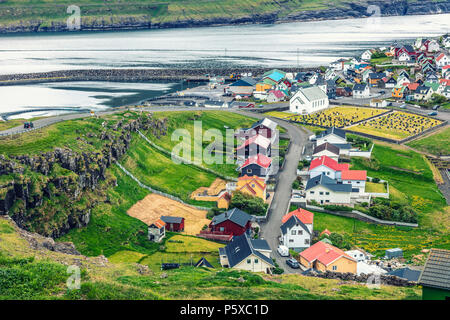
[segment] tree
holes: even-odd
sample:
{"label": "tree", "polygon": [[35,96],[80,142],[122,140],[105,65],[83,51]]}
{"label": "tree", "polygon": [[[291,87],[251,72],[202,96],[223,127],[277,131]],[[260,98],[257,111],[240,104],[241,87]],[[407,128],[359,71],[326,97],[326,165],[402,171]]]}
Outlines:
{"label": "tree", "polygon": [[233,195],[230,205],[231,208],[237,208],[250,214],[257,215],[265,215],[268,204],[264,203],[263,199],[246,194],[239,191],[235,191]]}

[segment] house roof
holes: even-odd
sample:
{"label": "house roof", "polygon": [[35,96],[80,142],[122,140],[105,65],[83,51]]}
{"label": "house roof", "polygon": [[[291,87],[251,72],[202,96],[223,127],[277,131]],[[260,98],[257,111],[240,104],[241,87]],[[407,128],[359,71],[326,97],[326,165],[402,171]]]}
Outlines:
{"label": "house roof", "polygon": [[347,143],[343,144],[332,144],[338,147],[340,149],[346,150],[350,150],[352,147],[350,143]]}
{"label": "house roof", "polygon": [[320,236],[324,234],[329,236],[330,234],[331,236],[331,233],[327,228],[321,232],[320,235]]}
{"label": "house roof", "polygon": [[213,217],[212,221],[212,225],[217,225],[225,221],[229,220],[242,227],[245,227],[248,222],[252,220],[251,216],[245,212],[237,208],[233,208],[233,209],[227,211],[221,214],[214,217]]}
{"label": "house roof", "polygon": [[183,223],[181,222],[185,219],[182,217],[166,216],[161,216],[161,220],[165,222],[166,224],[169,223]]}
{"label": "house roof", "polygon": [[157,220],[150,224],[149,227],[155,227],[159,229],[163,228],[164,226],[165,228],[166,223],[162,220],[161,219],[157,219]]}
{"label": "house roof", "polygon": [[365,181],[367,178],[367,171],[363,170],[347,170],[341,172],[341,179],[344,180],[352,180]]}
{"label": "house roof", "polygon": [[354,92],[355,90],[358,91],[364,91],[366,89],[367,85],[368,84],[355,84],[353,88]]}
{"label": "house roof", "polygon": [[391,271],[386,274],[391,275],[392,275],[405,279],[409,281],[417,282],[420,276],[421,272],[422,271],[417,270],[413,270],[409,268],[405,267],[407,268],[403,268]]}
{"label": "house roof", "polygon": [[418,281],[420,285],[428,287],[432,287],[446,290],[450,290],[450,250],[438,249],[431,249],[423,270]]}
{"label": "house roof", "polygon": [[245,86],[249,87],[253,87],[254,85],[255,84],[250,83],[249,82],[242,79],[239,80],[231,84],[230,83],[230,87],[238,86],[247,87]]}
{"label": "house roof", "polygon": [[214,268],[205,257],[202,257],[195,265],[195,267],[201,267]]}
{"label": "house roof", "polygon": [[268,168],[270,165],[272,161],[272,159],[262,154],[257,154],[257,155],[249,157],[244,163],[241,167],[241,169],[251,164],[256,164],[264,168]]}
{"label": "house roof", "polygon": [[314,101],[322,99],[326,99],[328,98],[326,94],[325,94],[323,90],[316,86],[313,86],[305,88],[300,88],[299,90],[305,97],[308,101]]}
{"label": "house roof", "polygon": [[305,190],[308,190],[317,186],[318,185],[320,185],[334,192],[353,192],[353,189],[351,184],[338,184],[337,181],[330,178],[323,174],[322,174],[308,180]]}
{"label": "house roof", "polygon": [[242,144],[238,147],[237,146],[237,150],[239,150],[249,145],[254,143],[266,149],[268,148],[270,144],[270,140],[264,136],[259,134],[256,135],[249,138]]}
{"label": "house roof", "polygon": [[299,255],[311,263],[317,260],[324,264],[326,266],[333,262],[341,257],[345,257],[351,260],[356,262],[356,260],[351,257],[342,250],[331,245],[320,241],[310,247],[301,252]]}
{"label": "house roof", "polygon": [[410,91],[414,91],[418,88],[420,84],[418,83],[410,83],[406,85]]}
{"label": "house roof", "polygon": [[271,251],[271,249],[266,240],[260,239],[251,239],[251,243],[254,249],[259,250]]}
{"label": "house roof", "polygon": [[339,163],[333,159],[325,155],[312,160],[310,165],[309,170],[313,170],[313,169],[322,165],[323,165],[335,171],[342,171],[349,170],[349,164],[347,163]]}
{"label": "house roof", "polygon": [[[261,243],[266,240],[261,240],[257,242],[253,242],[248,236],[246,232],[240,236],[235,236],[231,242],[223,249],[218,251],[221,255],[225,253],[228,259],[229,267],[233,267],[245,259],[249,256],[253,254],[259,258],[274,267],[274,263],[271,259],[260,252],[258,250],[255,246],[265,248],[270,246]],[[262,250],[267,250],[265,249],[259,249]]]}
{"label": "house roof", "polygon": [[416,90],[417,93],[423,94],[427,94],[430,89],[430,87],[424,86],[419,86]]}
{"label": "house roof", "polygon": [[344,130],[334,127],[333,127],[326,129],[326,130],[318,135],[317,138],[322,138],[328,135],[333,134],[340,137],[344,139],[346,139],[346,134]]}
{"label": "house roof", "polygon": [[313,224],[314,214],[311,212],[301,208],[297,208],[299,209],[294,210],[282,217],[282,223],[284,223],[293,216],[296,216],[301,221],[305,224]]}
{"label": "house roof", "polygon": [[269,94],[273,94],[275,97],[280,99],[284,97],[285,95],[282,91],[278,90],[271,90],[267,93]]}
{"label": "house roof", "polygon": [[339,148],[336,146],[330,143],[326,142],[314,148],[313,154],[316,154],[325,150],[327,150],[336,155],[339,155]]}
{"label": "house roof", "polygon": [[273,131],[276,129],[277,125],[277,123],[268,118],[263,118],[265,119],[262,119],[253,123],[251,126],[251,128],[254,128],[258,126],[262,125],[272,130]]}
{"label": "house roof", "polygon": [[289,232],[289,231],[292,227],[296,225],[300,225],[304,231],[305,230],[309,235],[310,233],[310,232],[306,225],[296,216],[295,215],[291,215],[289,219],[282,224],[280,228],[283,235]]}

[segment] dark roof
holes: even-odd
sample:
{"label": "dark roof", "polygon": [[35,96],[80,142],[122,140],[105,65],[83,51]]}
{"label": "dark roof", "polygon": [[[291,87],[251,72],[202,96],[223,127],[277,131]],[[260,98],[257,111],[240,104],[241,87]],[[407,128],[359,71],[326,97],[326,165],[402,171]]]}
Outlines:
{"label": "dark roof", "polygon": [[253,239],[252,238],[251,243],[254,249],[259,250],[271,250],[269,245],[268,244],[266,240],[260,239]]}
{"label": "dark roof", "polygon": [[353,88],[354,92],[355,90],[360,91],[364,91],[367,85],[368,84],[355,84]]}
{"label": "dark roof", "polygon": [[240,80],[237,81],[231,84],[230,86],[248,86],[253,87],[253,85],[257,82],[253,83],[253,81],[240,79]]}
{"label": "dark roof", "polygon": [[423,271],[422,272],[418,281],[420,285],[428,287],[432,287],[446,290],[450,290],[450,250],[438,249],[431,249]]}
{"label": "dark roof", "polygon": [[426,94],[430,89],[430,87],[424,86],[419,86],[416,90],[416,92],[422,94]]}
{"label": "dark roof", "polygon": [[343,150],[351,149],[351,144],[347,143],[345,144],[332,144],[335,146],[339,148],[340,149],[345,149]]}
{"label": "dark roof", "polygon": [[281,225],[281,228],[282,234],[286,234],[292,227],[298,224],[309,234],[310,234],[310,232],[306,225],[296,216],[294,215],[292,215],[285,223]]}
{"label": "dark roof", "polygon": [[165,216],[161,216],[161,220],[162,220],[166,223],[180,223],[182,222],[184,218],[182,217]]}
{"label": "dark roof", "polygon": [[379,73],[373,72],[375,73],[370,73],[369,76],[369,78],[374,79],[381,79],[386,76],[385,73]]}
{"label": "dark roof", "polygon": [[314,148],[313,154],[315,154],[322,151],[327,150],[337,155],[339,155],[339,148],[336,146],[330,143],[326,142]]}
{"label": "dark roof", "polygon": [[[256,255],[261,259],[272,265],[274,265],[272,260],[261,253],[257,249],[253,247],[253,243],[248,236],[246,232],[242,235],[233,237],[233,240],[226,246],[224,250],[227,256],[230,268],[236,265],[245,259],[252,254]],[[262,246],[262,243],[259,242],[257,245]],[[265,240],[259,240],[265,242]]]}
{"label": "dark roof", "polygon": [[203,256],[195,265],[195,267],[201,267],[214,268]]}
{"label": "dark roof", "polygon": [[399,269],[388,272],[388,275],[392,275],[405,279],[409,281],[417,282],[420,276],[421,272],[422,271],[417,270],[413,270],[409,268],[403,268]]}
{"label": "dark roof", "polygon": [[334,134],[341,137],[345,139],[346,138],[346,134],[344,130],[335,127],[331,127],[326,130],[318,135],[317,138],[321,138],[330,134]]}
{"label": "dark roof", "polygon": [[352,192],[352,185],[350,184],[338,184],[337,181],[330,178],[323,174],[322,174],[308,180],[305,190],[308,190],[318,185],[321,185],[327,188],[332,191],[337,192]]}
{"label": "dark roof", "polygon": [[247,222],[251,220],[252,218],[249,214],[236,208],[227,211],[226,212],[216,216],[212,219],[212,223],[213,225],[217,225],[227,220],[229,220],[243,227],[247,224]]}

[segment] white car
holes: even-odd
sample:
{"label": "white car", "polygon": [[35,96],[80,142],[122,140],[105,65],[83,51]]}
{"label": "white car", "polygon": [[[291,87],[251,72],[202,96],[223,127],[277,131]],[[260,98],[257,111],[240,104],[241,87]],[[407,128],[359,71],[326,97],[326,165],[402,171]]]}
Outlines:
{"label": "white car", "polygon": [[283,245],[279,245],[277,250],[279,254],[283,257],[287,257],[291,254],[289,254],[289,250],[288,247],[287,247]]}

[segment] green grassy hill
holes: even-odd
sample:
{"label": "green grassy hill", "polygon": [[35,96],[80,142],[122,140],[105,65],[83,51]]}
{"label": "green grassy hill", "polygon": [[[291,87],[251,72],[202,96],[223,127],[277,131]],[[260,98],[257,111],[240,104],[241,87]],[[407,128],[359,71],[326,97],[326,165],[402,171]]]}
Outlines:
{"label": "green grassy hill", "polygon": [[[185,27],[207,25],[217,25],[243,23],[272,23],[278,21],[296,21],[360,17],[368,16],[367,10],[368,2],[359,0],[344,1],[340,0],[229,0],[225,1],[213,0],[173,0],[169,1],[151,0],[137,0],[127,1],[113,0],[109,1],[97,0],[81,0],[76,2],[65,0],[35,0],[31,1],[15,0],[1,0],[0,5],[0,32],[49,31],[62,31],[67,30],[66,21],[72,13],[67,13],[68,6],[75,4],[80,7],[82,30],[134,29],[166,27]],[[434,1],[429,1],[425,4],[414,0],[399,3],[386,0],[380,0],[383,4],[383,14],[395,15],[410,14],[425,14],[438,11]]]}

